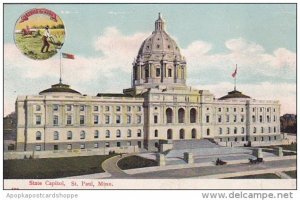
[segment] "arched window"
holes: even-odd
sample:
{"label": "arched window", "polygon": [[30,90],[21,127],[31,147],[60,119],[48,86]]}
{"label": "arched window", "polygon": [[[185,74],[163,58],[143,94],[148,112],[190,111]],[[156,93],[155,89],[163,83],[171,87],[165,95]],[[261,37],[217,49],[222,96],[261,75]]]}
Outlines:
{"label": "arched window", "polygon": [[210,134],[210,129],[208,127],[207,132],[207,136],[211,135]]}
{"label": "arched window", "polygon": [[172,129],[168,129],[167,132],[167,139],[172,139],[173,138],[172,135],[173,137],[172,133]]}
{"label": "arched window", "polygon": [[228,126],[227,130],[227,134],[230,134],[230,128]]}
{"label": "arched window", "polygon": [[157,128],[154,132],[154,137],[158,137],[158,131]]}
{"label": "arched window", "polygon": [[67,133],[67,140],[71,140],[72,138],[72,133],[73,132],[69,131]]}
{"label": "arched window", "polygon": [[119,138],[121,137],[121,131],[118,129],[116,132],[116,137]]}
{"label": "arched window", "polygon": [[99,138],[99,131],[97,130],[95,130],[94,135],[95,140],[96,139]]}
{"label": "arched window", "polygon": [[276,133],[276,127],[274,127],[274,133]]}
{"label": "arched window", "polygon": [[106,130],[105,135],[106,138],[110,138],[110,131],[108,130]]}
{"label": "arched window", "polygon": [[197,113],[195,108],[192,108],[190,111],[190,123],[196,123],[196,119]]}
{"label": "arched window", "polygon": [[222,133],[222,128],[220,126],[219,131],[220,136]]}
{"label": "arched window", "polygon": [[184,129],[180,129],[180,139],[184,139],[185,137],[185,133]]}
{"label": "arched window", "polygon": [[234,134],[237,134],[237,127],[235,127],[234,130]]}
{"label": "arched window", "polygon": [[173,123],[173,110],[171,108],[167,108],[166,111],[167,123]]}
{"label": "arched window", "polygon": [[85,131],[82,130],[80,133],[80,139],[85,139]]}
{"label": "arched window", "polygon": [[56,131],[54,131],[53,139],[55,140],[59,140],[59,133]]}
{"label": "arched window", "polygon": [[131,129],[128,129],[127,133],[127,137],[130,138],[132,134],[132,133]]}
{"label": "arched window", "polygon": [[140,129],[138,129],[137,133],[137,137],[141,137],[142,134],[142,130]]}
{"label": "arched window", "polygon": [[181,107],[178,111],[178,123],[184,123],[185,121],[185,110],[182,108]]}
{"label": "arched window", "polygon": [[252,118],[252,122],[254,122],[255,124],[256,119],[255,121],[255,116],[253,114]]}
{"label": "arched window", "polygon": [[195,139],[196,138],[196,134],[197,132],[195,128],[193,129],[192,130],[192,139]]}
{"label": "arched window", "polygon": [[256,133],[256,127],[253,128],[253,133]]}
{"label": "arched window", "polygon": [[42,132],[38,131],[36,133],[36,140],[41,140],[41,133]]}
{"label": "arched window", "polygon": [[243,135],[245,133],[245,129],[246,128],[242,127],[241,132]]}

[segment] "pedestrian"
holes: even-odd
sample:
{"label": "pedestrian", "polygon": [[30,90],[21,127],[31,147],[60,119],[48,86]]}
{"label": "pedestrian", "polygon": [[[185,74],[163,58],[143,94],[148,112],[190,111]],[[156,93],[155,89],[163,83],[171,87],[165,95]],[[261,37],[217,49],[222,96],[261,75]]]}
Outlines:
{"label": "pedestrian", "polygon": [[49,38],[51,37],[49,29],[49,28],[48,24],[45,28],[45,31],[42,37],[43,45],[41,49],[41,53],[44,53],[44,50],[46,47],[46,51],[45,52],[49,52],[48,51],[50,45],[48,41],[48,37]]}

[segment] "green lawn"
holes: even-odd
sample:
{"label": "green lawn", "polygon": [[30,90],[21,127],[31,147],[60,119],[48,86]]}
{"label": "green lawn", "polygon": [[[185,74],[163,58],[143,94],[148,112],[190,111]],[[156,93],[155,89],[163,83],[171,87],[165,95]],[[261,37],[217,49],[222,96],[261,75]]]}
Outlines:
{"label": "green lawn", "polygon": [[297,171],[295,170],[293,171],[289,171],[283,172],[286,174],[290,176],[291,177],[296,179],[297,177]]}
{"label": "green lawn", "polygon": [[280,176],[279,178],[276,174],[268,173],[267,173],[265,174],[250,175],[244,176],[232,177],[226,179],[280,179]]}
{"label": "green lawn", "polygon": [[158,162],[153,160],[148,159],[138,156],[130,156],[122,159],[118,162],[118,167],[122,169],[122,170],[138,168],[149,167],[154,166],[158,166]]}
{"label": "green lawn", "polygon": [[55,178],[73,176],[88,174],[104,172],[101,166],[101,163],[108,158],[115,155],[97,155],[95,156],[68,157],[60,158],[54,158],[36,159],[14,160],[4,160],[4,179],[40,179]]}

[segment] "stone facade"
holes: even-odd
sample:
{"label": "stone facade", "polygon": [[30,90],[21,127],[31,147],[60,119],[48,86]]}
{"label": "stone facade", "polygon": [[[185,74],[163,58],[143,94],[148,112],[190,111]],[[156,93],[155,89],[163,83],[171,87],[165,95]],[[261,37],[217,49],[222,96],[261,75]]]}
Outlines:
{"label": "stone facade", "polygon": [[123,94],[99,94],[95,96],[87,96],[69,88],[69,86],[61,83],[57,84],[35,96],[19,96],[16,102],[17,124],[17,151],[38,151],[84,149],[110,148],[134,146],[150,151],[159,151],[162,144],[169,144],[176,140],[199,140],[203,138],[210,138],[221,144],[230,142],[243,144],[249,141],[256,142],[269,142],[281,140],[280,129],[280,101],[260,100],[253,99],[235,90],[223,97],[218,99],[207,90],[198,90],[186,85],[186,72],[187,68],[185,58],[181,55],[179,47],[173,39],[166,33],[164,20],[159,16],[155,23],[155,31],[142,44],[137,57],[133,64],[133,73],[132,88],[124,89]]}

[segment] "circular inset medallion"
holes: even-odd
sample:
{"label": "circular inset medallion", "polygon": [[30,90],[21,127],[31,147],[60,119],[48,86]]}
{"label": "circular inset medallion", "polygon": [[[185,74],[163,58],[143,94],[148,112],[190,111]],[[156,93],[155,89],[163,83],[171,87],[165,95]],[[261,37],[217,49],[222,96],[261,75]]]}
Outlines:
{"label": "circular inset medallion", "polygon": [[16,45],[23,54],[32,59],[39,60],[44,60],[49,58],[53,56],[61,49],[65,39],[65,28],[63,22],[57,14],[50,10],[43,8],[35,8],[24,12],[17,21],[15,27],[14,37]]}

